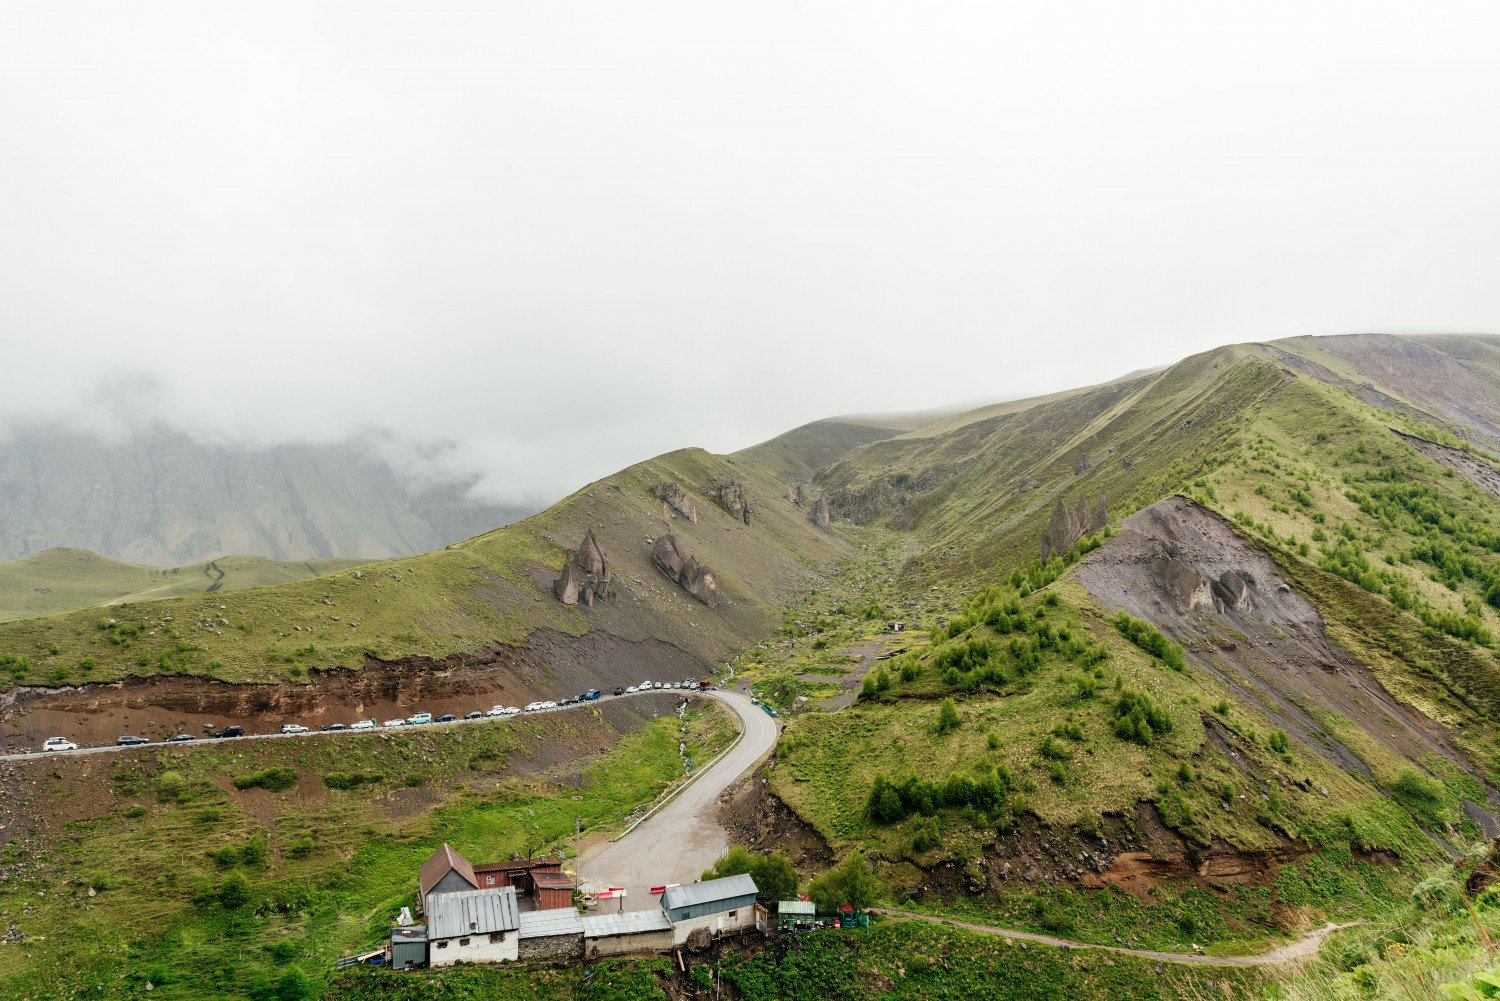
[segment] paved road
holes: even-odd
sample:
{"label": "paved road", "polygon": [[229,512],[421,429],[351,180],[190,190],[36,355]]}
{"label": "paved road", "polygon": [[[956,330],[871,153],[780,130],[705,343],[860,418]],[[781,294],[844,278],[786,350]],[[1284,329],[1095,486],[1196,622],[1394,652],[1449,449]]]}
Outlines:
{"label": "paved road", "polygon": [[122,747],[113,744],[78,748],[72,751],[43,752],[35,751],[0,755],[0,761],[21,760],[113,752],[148,747],[166,747],[189,748],[206,744],[216,745],[249,740],[320,738],[344,738],[380,733],[421,731],[462,726],[491,724],[556,712],[564,712],[598,705],[602,702],[639,695],[665,695],[702,694],[689,690],[685,692],[673,689],[653,689],[619,696],[604,695],[601,699],[503,717],[485,717],[473,720],[461,719],[445,723],[435,723],[395,728],[375,727],[370,729],[333,731],[313,730],[303,734],[248,734],[242,737],[219,740],[207,735],[190,742],[171,743],[164,741]]}
{"label": "paved road", "polygon": [[1335,932],[1365,923],[1329,924],[1309,932],[1292,942],[1266,953],[1243,956],[1215,956],[1197,953],[1175,953],[1080,942],[1046,935],[996,927],[932,915],[889,909],[876,909],[880,913],[899,920],[918,920],[1065,949],[1085,949],[1111,952],[1148,959],[1181,964],[1229,967],[1274,965],[1315,956],[1324,938]]}
{"label": "paved road", "polygon": [[[742,733],[738,743],[666,805],[623,838],[585,850],[579,869],[580,882],[626,887],[625,910],[643,910],[658,906],[657,899],[648,894],[650,886],[695,881],[724,852],[728,843],[726,833],[714,818],[717,797],[772,749],[779,733],[776,722],[741,692],[717,691],[710,693],[738,716]],[[620,904],[604,901],[594,907],[594,913],[606,913]]]}

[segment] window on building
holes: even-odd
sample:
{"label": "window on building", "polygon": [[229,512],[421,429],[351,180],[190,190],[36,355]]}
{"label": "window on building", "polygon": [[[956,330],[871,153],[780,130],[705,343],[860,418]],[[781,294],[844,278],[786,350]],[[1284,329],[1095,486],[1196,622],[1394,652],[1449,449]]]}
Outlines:
{"label": "window on building", "polygon": [[737,910],[732,910],[728,912],[728,916],[731,920],[737,917]]}
{"label": "window on building", "polygon": [[442,949],[446,949],[449,945],[448,941],[444,940],[443,941],[439,941],[436,945],[437,948]]}
{"label": "window on building", "polygon": [[460,946],[468,946],[470,943],[470,938],[464,937],[459,940]]}
{"label": "window on building", "polygon": [[496,932],[494,933],[490,933],[489,938],[490,943],[498,943],[504,941],[504,932]]}

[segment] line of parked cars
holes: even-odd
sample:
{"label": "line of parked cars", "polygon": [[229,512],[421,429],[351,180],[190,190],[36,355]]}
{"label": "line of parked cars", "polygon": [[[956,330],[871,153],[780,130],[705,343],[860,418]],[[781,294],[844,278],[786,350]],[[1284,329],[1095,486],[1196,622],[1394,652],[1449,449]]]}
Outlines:
{"label": "line of parked cars", "polygon": [[[497,705],[486,711],[472,711],[462,718],[470,721],[485,718],[498,718],[554,709],[597,700],[604,696],[600,689],[592,688],[584,693],[559,700],[535,701],[523,707]],[[456,722],[458,717],[451,713],[434,716],[427,712],[420,712],[406,718],[395,718],[382,722],[372,719],[359,720],[349,724],[331,723],[320,728],[324,732],[371,730]],[[706,680],[686,679],[679,682],[644,681],[638,685],[614,688],[613,695],[618,696],[656,690],[696,690],[710,688]],[[79,750],[77,744],[63,737],[51,737],[42,744],[42,752]],[[232,725],[212,734],[213,739],[227,739],[245,736],[244,727]],[[116,740],[116,746],[125,747],[149,744],[150,740],[141,736],[123,735]],[[298,735],[310,732],[309,728],[301,724],[289,723],[281,726],[280,733],[284,735]],[[162,741],[162,743],[183,743],[197,740],[193,734],[180,733]]]}

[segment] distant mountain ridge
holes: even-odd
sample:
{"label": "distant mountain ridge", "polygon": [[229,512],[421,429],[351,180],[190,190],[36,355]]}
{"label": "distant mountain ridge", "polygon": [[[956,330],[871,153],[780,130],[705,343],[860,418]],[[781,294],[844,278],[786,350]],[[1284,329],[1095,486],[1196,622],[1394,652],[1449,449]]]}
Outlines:
{"label": "distant mountain ridge", "polygon": [[285,444],[262,448],[202,443],[179,431],[159,427],[116,445],[88,435],[52,428],[23,429],[0,441],[0,560],[11,560],[59,547],[87,549],[110,558],[133,563],[176,566],[234,553],[280,560],[385,558],[429,551],[512,522],[529,511],[473,502],[465,496],[466,483],[415,488],[387,463],[359,444]]}

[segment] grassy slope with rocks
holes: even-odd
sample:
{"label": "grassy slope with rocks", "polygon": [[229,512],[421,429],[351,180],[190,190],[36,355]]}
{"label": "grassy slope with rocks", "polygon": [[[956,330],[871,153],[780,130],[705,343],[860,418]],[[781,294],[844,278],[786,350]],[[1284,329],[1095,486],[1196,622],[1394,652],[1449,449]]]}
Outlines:
{"label": "grassy slope with rocks", "polygon": [[[57,685],[164,674],[181,674],[241,682],[298,681],[313,667],[361,668],[370,656],[385,661],[475,652],[497,644],[524,646],[539,628],[576,636],[595,629],[629,640],[664,639],[710,665],[768,632],[786,595],[815,583],[847,547],[836,536],[820,531],[784,497],[785,486],[750,459],[716,456],[690,448],[658,457],[589,485],[541,514],[427,555],[378,562],[311,580],[272,587],[118,605],[107,616],[91,611],[0,625],[0,666],[16,683]],[[721,606],[709,610],[670,582],[650,562],[651,541],[669,529],[651,488],[661,481],[677,482],[692,494],[700,517],[695,525],[678,516],[669,523],[689,553],[716,571]],[[564,607],[549,590],[565,559],[591,527],[614,566],[618,598],[589,610]],[[705,495],[710,487],[735,480],[742,482],[754,506],[750,526],[737,522]]]}
{"label": "grassy slope with rocks", "polygon": [[376,736],[342,735],[28,762],[4,777],[7,793],[27,811],[33,828],[0,849],[0,927],[14,927],[25,937],[0,947],[0,991],[11,998],[142,995],[182,999],[256,996],[292,973],[314,986],[328,979],[338,956],[375,944],[402,905],[412,905],[416,868],[442,840],[478,861],[570,849],[575,817],[592,833],[622,829],[628,817],[684,776],[678,740],[700,761],[728,744],[734,725],[719,707],[707,702],[691,712],[685,735],[671,710],[676,700],[662,696],[658,704],[610,703],[605,708],[461,728]]}
{"label": "grassy slope with rocks", "polygon": [[364,561],[351,559],[319,559],[290,562],[280,562],[256,556],[230,556],[186,566],[167,568],[121,563],[86,550],[59,548],[0,564],[0,621],[49,616],[88,608],[121,603],[134,603],[184,595],[237,590],[305,580],[360,565]]}

